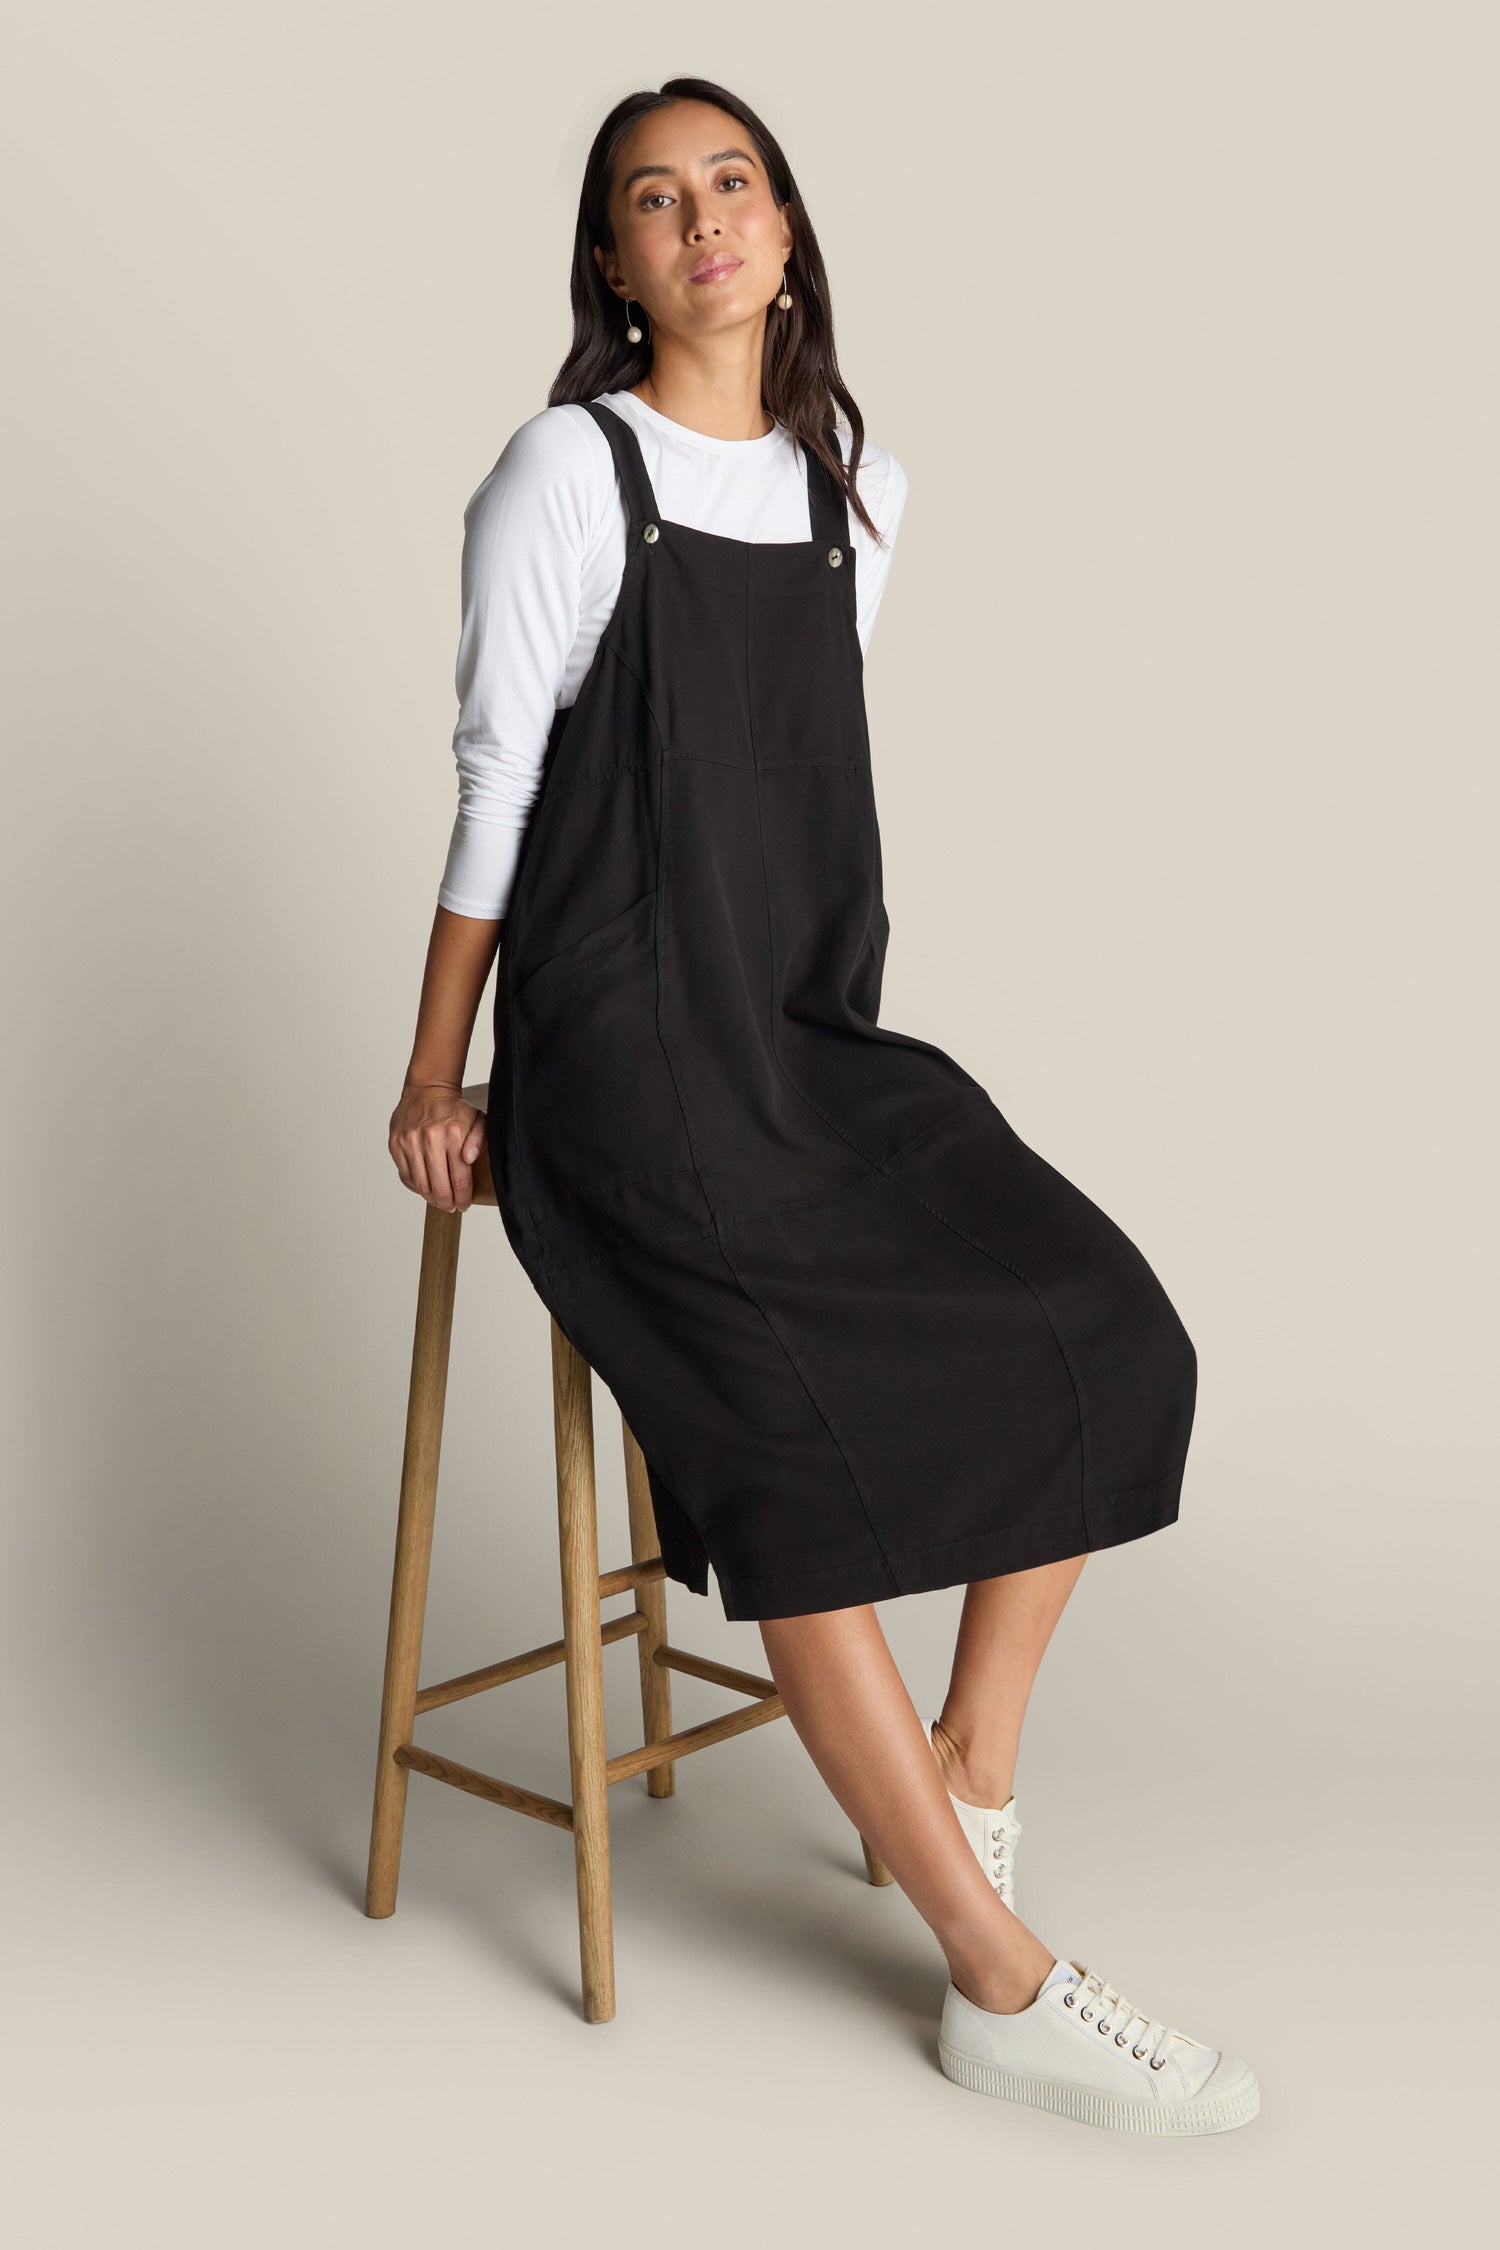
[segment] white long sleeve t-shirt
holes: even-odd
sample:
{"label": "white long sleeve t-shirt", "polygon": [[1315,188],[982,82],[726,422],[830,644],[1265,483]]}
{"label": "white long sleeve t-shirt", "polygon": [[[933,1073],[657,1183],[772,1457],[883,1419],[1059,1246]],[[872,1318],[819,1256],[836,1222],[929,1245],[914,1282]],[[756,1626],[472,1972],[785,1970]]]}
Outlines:
{"label": "white long sleeve t-shirt", "polygon": [[[455,681],[460,707],[453,743],[459,782],[458,808],[438,897],[443,906],[461,915],[498,921],[506,915],[521,841],[539,788],[544,753],[555,714],[575,699],[617,600],[625,563],[625,518],[609,444],[583,406],[545,408],[518,428],[465,509],[461,575],[462,617]],[[680,425],[624,391],[601,394],[604,403],[630,420],[664,520],[752,543],[804,540],[810,535],[805,465],[800,449],[781,423],[759,440],[721,440]],[[857,629],[862,650],[867,650],[907,492],[907,477],[894,456],[867,440],[860,463],[859,490],[887,545],[878,546],[850,509],[850,534],[856,557]],[[848,458],[848,433],[839,430],[840,451]]]}

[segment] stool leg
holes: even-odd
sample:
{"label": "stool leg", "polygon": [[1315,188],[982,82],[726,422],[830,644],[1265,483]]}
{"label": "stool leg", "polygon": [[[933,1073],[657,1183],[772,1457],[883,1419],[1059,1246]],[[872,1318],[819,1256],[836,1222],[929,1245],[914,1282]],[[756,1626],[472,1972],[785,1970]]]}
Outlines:
{"label": "stool leg", "polygon": [[[670,1673],[666,1666],[655,1661],[655,1651],[667,1643],[666,1589],[664,1581],[658,1578],[635,1588],[635,1604],[649,1621],[638,1637],[644,1732],[647,1745],[664,1739],[672,1733]],[[650,1496],[649,1475],[640,1446],[622,1416],[622,1427],[632,1562],[639,1563],[657,1555],[660,1543]],[[647,1770],[647,1795],[661,1799],[675,1794],[675,1759]]]}
{"label": "stool leg", "polygon": [[889,1884],[894,1880],[890,1870],[874,1851],[862,1834],[861,1841],[868,1880],[871,1884],[879,1886]]}
{"label": "stool leg", "polygon": [[396,1904],[408,1774],[392,1753],[412,1739],[432,1539],[462,1214],[442,1212],[429,1204],[424,1229],[406,1425],[365,1909],[370,1917],[390,1916]]}
{"label": "stool leg", "polygon": [[599,1567],[590,1367],[553,1319],[551,1329],[567,1710],[584,2015],[588,2022],[610,2021],[615,2013]]}

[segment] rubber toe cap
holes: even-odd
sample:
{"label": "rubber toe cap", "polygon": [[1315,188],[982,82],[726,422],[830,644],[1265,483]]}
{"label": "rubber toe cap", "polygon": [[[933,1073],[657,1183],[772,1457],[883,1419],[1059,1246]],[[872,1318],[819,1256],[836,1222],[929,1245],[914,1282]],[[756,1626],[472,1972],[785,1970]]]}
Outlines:
{"label": "rubber toe cap", "polygon": [[1259,2087],[1252,2068],[1246,2061],[1226,2053],[1221,2055],[1218,2062],[1201,2087],[1192,2098],[1197,2103],[1205,2104],[1227,2102],[1238,2105],[1259,2104]]}

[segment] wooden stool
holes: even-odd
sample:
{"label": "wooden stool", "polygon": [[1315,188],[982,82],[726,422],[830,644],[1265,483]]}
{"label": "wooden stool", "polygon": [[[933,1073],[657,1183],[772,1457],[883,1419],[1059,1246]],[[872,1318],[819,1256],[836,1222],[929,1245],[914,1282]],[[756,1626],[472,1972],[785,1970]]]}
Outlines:
{"label": "wooden stool", "polygon": [[[622,1415],[631,1562],[601,1574],[597,1534],[591,1368],[551,1321],[553,1414],[560,1543],[563,1638],[424,1688],[418,1685],[462,1215],[426,1208],[406,1427],[365,1911],[372,1917],[390,1916],[396,1903],[408,1776],[413,1770],[573,1834],[585,2020],[604,2023],[615,2014],[607,1791],[611,1784],[644,1772],[650,1797],[673,1795],[677,1759],[786,1714],[771,1680],[671,1646],[667,1637],[665,1584],[644,1457]],[[564,1663],[572,1802],[564,1803],[459,1764],[411,1740],[416,1715],[559,1663]],[[637,1640],[645,1741],[610,1758],[604,1738],[603,1645],[631,1637]],[[751,1698],[726,1715],[672,1732],[670,1674],[676,1669]],[[497,1204],[487,1147],[474,1170],[474,1205]],[[600,1601],[631,1589],[637,1606],[605,1623],[600,1618]],[[862,1838],[867,1877],[874,1884],[890,1883],[890,1873]],[[465,1087],[464,1100],[485,1110],[489,1090],[484,1084]]]}

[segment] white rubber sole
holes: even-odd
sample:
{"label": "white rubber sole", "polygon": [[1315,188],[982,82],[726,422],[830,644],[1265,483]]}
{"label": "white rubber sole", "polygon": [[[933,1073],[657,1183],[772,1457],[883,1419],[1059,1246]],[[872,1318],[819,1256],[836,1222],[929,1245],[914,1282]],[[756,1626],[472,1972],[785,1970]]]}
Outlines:
{"label": "white rubber sole", "polygon": [[961,2054],[939,2039],[939,2056],[944,2075],[967,2089],[1002,2099],[1024,2103],[1106,2129],[1168,2137],[1196,2136],[1230,2130],[1251,2121],[1261,2107],[1258,2083],[1252,2078],[1234,2093],[1217,2099],[1167,2102],[1122,2101],[1081,2088],[1004,2071]]}

